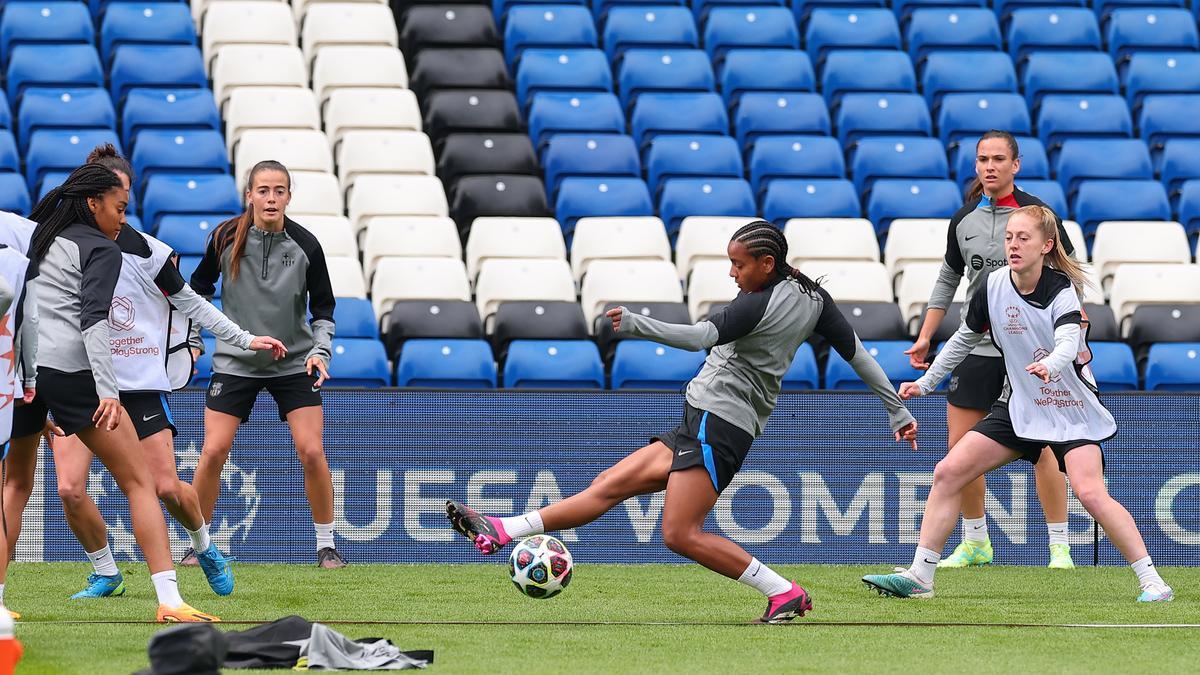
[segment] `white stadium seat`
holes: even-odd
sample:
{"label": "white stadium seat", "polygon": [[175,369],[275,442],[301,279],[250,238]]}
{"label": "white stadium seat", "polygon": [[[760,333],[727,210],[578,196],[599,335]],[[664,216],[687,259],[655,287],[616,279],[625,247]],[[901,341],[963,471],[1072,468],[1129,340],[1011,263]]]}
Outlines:
{"label": "white stadium seat", "polygon": [[539,258],[566,259],[566,248],[560,224],[552,218],[508,217],[481,217],[473,220],[466,246],[466,260],[469,279],[476,279],[481,264],[486,260],[504,258]]}
{"label": "white stadium seat", "polygon": [[424,133],[415,131],[350,131],[345,134],[337,148],[337,168],[343,191],[347,191],[359,176],[366,174],[410,174],[433,175],[435,170],[434,154],[429,138]]}
{"label": "white stadium seat", "polygon": [[1110,306],[1119,324],[1139,306],[1143,304],[1191,303],[1200,301],[1200,265],[1150,264],[1123,264],[1116,268],[1111,287]]}
{"label": "white stadium seat", "polygon": [[386,0],[292,0],[292,8],[296,24],[300,27],[305,19],[308,10],[312,5],[323,2],[346,2],[351,1],[380,3],[386,5]]}
{"label": "white stadium seat", "polygon": [[381,259],[376,268],[371,287],[371,300],[377,318],[381,321],[397,300],[417,300],[444,299],[470,301],[471,297],[464,266],[461,260],[449,258],[396,258]]}
{"label": "white stadium seat", "polygon": [[313,61],[312,70],[312,86],[321,104],[338,88],[408,88],[408,75],[403,54],[394,47],[370,46],[359,47],[351,46],[330,46],[322,49]]}
{"label": "white stadium seat", "polygon": [[[338,45],[377,45],[396,49],[398,45],[398,34],[392,10],[388,5],[356,2],[323,2],[309,6],[301,30],[301,41],[307,63],[311,64],[317,53],[326,47]],[[293,21],[287,21],[289,27],[294,27]]]}
{"label": "white stadium seat", "polygon": [[336,176],[322,172],[291,172],[292,180],[292,196],[288,208],[288,213],[342,216],[345,212],[344,201]]}
{"label": "white stadium seat", "polygon": [[871,262],[878,262],[880,258],[878,240],[874,227],[868,220],[857,218],[795,218],[787,221],[783,230],[788,243],[788,263],[795,267],[806,261],[817,260],[855,260]]}
{"label": "white stadium seat", "polygon": [[588,274],[584,276],[581,289],[582,307],[590,330],[594,329],[596,317],[602,313],[605,302],[683,302],[682,288],[674,265],[665,261],[633,260],[596,260],[589,267]]}
{"label": "white stadium seat", "polygon": [[346,132],[353,130],[406,130],[421,131],[423,127],[421,115],[416,96],[411,90],[398,88],[342,88],[333,90],[325,103],[323,114],[325,129],[331,143],[336,147]]}
{"label": "white stadium seat", "polygon": [[702,260],[719,260],[728,263],[728,245],[734,233],[750,221],[743,217],[718,217],[692,216],[683,219],[678,234],[675,246],[675,260],[679,278],[685,280],[695,264]]}
{"label": "white stadium seat", "polygon": [[336,256],[327,257],[326,261],[332,287],[335,297],[367,298],[366,290],[359,261],[355,258]]}
{"label": "white stadium seat", "polygon": [[205,13],[202,23],[202,51],[205,64],[209,65],[220,47],[232,44],[247,44],[296,46],[298,42],[296,28],[290,17],[290,10],[287,4],[272,0],[245,0],[241,1],[223,1],[212,4]]}
{"label": "white stadium seat", "polygon": [[333,158],[324,132],[310,129],[290,129],[280,130],[252,129],[243,132],[234,156],[234,170],[240,191],[245,189],[247,173],[258,161],[269,160],[279,161],[291,171],[297,172],[304,171],[333,173]]}
{"label": "white stadium seat", "polygon": [[1068,220],[1063,220],[1063,226],[1073,247],[1073,256],[1080,262],[1088,262],[1088,251],[1085,238],[1081,227],[1076,221]]}
{"label": "white stadium seat", "polygon": [[[235,1],[240,2],[245,0],[190,0],[192,16],[198,31],[203,27],[203,20],[209,8],[215,5],[225,2]],[[287,4],[282,0],[278,4]]]}
{"label": "white stadium seat", "polygon": [[1108,287],[1118,266],[1125,263],[1168,263],[1188,264],[1191,260],[1186,232],[1181,224],[1171,221],[1104,221],[1099,224],[1096,230],[1092,253],[1093,265],[1104,286]]}
{"label": "white stadium seat", "polygon": [[575,284],[569,266],[565,260],[541,258],[497,258],[484,261],[481,265],[475,285],[476,301],[480,316],[485,321],[496,312],[500,304],[505,301],[536,300],[575,302],[576,298]]}
{"label": "white stadium seat", "polygon": [[694,321],[700,321],[706,318],[713,309],[728,304],[738,294],[739,290],[734,280],[729,276],[730,266],[729,261],[703,260],[696,263],[689,277],[687,299],[689,312]]}
{"label": "white stadium seat", "polygon": [[626,259],[671,261],[671,248],[663,222],[655,217],[587,217],[578,220],[574,231],[571,252],[571,269],[576,280],[583,277],[592,261],[599,259]]}
{"label": "white stadium seat", "polygon": [[440,180],[433,176],[366,175],[359,178],[355,189],[347,197],[350,222],[359,236],[368,225],[370,219],[377,216],[449,216],[448,205],[444,189]]}
{"label": "white stadium seat", "polygon": [[305,214],[292,218],[298,223],[313,234],[318,240],[326,257],[338,256],[359,259],[359,250],[348,220],[343,216]]}
{"label": "white stadium seat", "polygon": [[219,50],[210,71],[215,99],[222,110],[234,89],[241,87],[284,86],[307,88],[309,83],[308,71],[304,63],[302,53],[298,47],[278,45],[251,45],[240,44],[225,46]]}
{"label": "white stadium seat", "polygon": [[321,130],[321,119],[312,90],[292,87],[240,87],[232,91],[225,112],[226,140],[228,153],[233,156],[236,145],[242,133],[250,129],[304,129]]}
{"label": "white stadium seat", "polygon": [[1090,283],[1084,285],[1083,292],[1083,303],[1088,304],[1106,304],[1106,295],[1097,272],[1093,266],[1089,265],[1084,268]]}
{"label": "white stadium seat", "polygon": [[945,244],[949,223],[949,219],[897,219],[892,221],[884,248],[884,263],[895,288],[907,265],[917,262],[941,262],[944,258]]}
{"label": "white stadium seat", "polygon": [[[919,321],[927,304],[941,269],[941,263],[913,263],[907,267],[897,289],[898,304],[907,324],[911,329]],[[960,302],[965,300],[968,283],[965,276],[956,290],[953,301]],[[839,298],[834,294],[835,300]]]}
{"label": "white stadium seat", "polygon": [[891,280],[886,268],[882,263],[862,261],[840,261],[814,260],[801,263],[798,269],[809,277],[820,282],[836,301],[881,302],[889,302],[894,301]]}
{"label": "white stadium seat", "polygon": [[423,257],[427,258],[446,257],[462,259],[462,250],[457,228],[451,219],[444,217],[401,217],[374,217],[364,234],[363,249],[363,267],[369,283],[380,260],[387,257]]}

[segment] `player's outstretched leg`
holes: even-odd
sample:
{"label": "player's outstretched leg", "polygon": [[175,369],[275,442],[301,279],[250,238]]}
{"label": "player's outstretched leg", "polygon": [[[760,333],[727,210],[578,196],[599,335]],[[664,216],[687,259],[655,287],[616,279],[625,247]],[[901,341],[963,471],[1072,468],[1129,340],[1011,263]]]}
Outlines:
{"label": "player's outstretched leg", "polygon": [[1045,518],[1048,532],[1049,560],[1048,569],[1074,569],[1074,564],[1071,556],[1068,535],[1067,489],[1065,476],[1059,470],[1057,458],[1049,447],[1042,449],[1041,457],[1035,466],[1035,485]]}

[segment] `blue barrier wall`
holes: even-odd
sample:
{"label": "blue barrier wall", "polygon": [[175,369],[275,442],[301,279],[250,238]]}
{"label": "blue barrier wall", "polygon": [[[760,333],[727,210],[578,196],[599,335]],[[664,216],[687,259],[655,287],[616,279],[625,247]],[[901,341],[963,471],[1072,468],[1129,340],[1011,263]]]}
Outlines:
{"label": "blue barrier wall", "polygon": [[[447,528],[442,512],[446,497],[463,499],[484,511],[504,515],[538,507],[580,490],[600,471],[680,421],[683,397],[675,393],[568,393],[341,391],[326,392],[326,446],[335,475],[338,547],[356,562],[481,561],[474,548]],[[735,483],[724,494],[708,523],[766,561],[781,563],[896,563],[909,561],[935,464],[945,448],[945,405],[940,397],[917,400],[911,406],[922,426],[920,452],[892,442],[881,405],[869,393],[786,394]],[[1116,395],[1105,397],[1122,430],[1106,448],[1109,486],[1136,518],[1158,563],[1183,566],[1200,562],[1200,397],[1179,395]],[[314,540],[300,470],[288,434],[269,398],[263,396],[237,438],[212,531],[219,544],[245,562],[313,562]],[[988,512],[998,563],[1044,565],[1047,538],[1030,464],[1017,462],[989,476]],[[597,522],[562,535],[577,559],[592,562],[681,562],[662,545],[658,524],[662,494],[629,500]],[[45,461],[22,541],[23,559],[83,560],[82,552],[65,525],[55,491],[52,462]],[[189,480],[202,442],[203,391],[184,391],[171,399],[180,433],[176,446],[182,475]],[[110,477],[95,465],[89,484],[111,526],[115,552],[122,558],[136,557],[125,502]],[[1092,521],[1072,497],[1070,527],[1076,564],[1093,564]],[[1120,564],[1122,559],[1107,539],[1100,542],[1099,564]],[[172,523],[175,553],[186,547],[186,533]]]}

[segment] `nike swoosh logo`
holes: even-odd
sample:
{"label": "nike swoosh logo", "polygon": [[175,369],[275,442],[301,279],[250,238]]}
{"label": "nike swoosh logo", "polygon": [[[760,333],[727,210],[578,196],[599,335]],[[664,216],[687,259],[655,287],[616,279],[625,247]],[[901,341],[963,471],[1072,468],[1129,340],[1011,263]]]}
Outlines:
{"label": "nike swoosh logo", "polygon": [[969,241],[973,239],[978,237],[980,235],[973,235],[969,236],[967,236],[963,239],[966,241]]}
{"label": "nike swoosh logo", "polygon": [[693,450],[687,450],[685,451],[681,451],[677,452],[677,456],[682,456],[695,451]]}
{"label": "nike swoosh logo", "polygon": [[320,391],[320,387],[313,385],[315,386],[312,386],[311,390],[313,393],[317,393]]}
{"label": "nike swoosh logo", "polygon": [[143,416],[143,422],[147,422],[156,418],[162,414],[160,413],[161,414],[157,414],[149,416]]}
{"label": "nike swoosh logo", "polygon": [[924,559],[925,563],[930,564],[937,564],[937,561],[930,560],[928,559]]}

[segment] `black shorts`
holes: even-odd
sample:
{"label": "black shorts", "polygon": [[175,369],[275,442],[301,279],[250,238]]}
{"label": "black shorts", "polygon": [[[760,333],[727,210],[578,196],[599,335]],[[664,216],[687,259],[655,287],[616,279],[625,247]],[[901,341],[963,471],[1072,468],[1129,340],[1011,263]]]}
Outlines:
{"label": "black shorts", "polygon": [[39,388],[39,392],[32,402],[15,406],[13,410],[13,416],[12,439],[21,438],[42,432],[48,417],[48,409]]}
{"label": "black shorts", "polygon": [[257,394],[265,388],[275,400],[278,407],[280,420],[285,422],[287,414],[299,408],[323,405],[319,389],[315,384],[318,376],[304,373],[274,377],[248,377],[217,373],[213,373],[206,397],[206,408],[238,417],[244,422],[249,419]]}
{"label": "black shorts", "polygon": [[1043,449],[1048,446],[1056,457],[1060,471],[1066,474],[1065,455],[1073,449],[1089,445],[1100,445],[1102,441],[1085,439],[1054,443],[1025,439],[1018,437],[1012,425],[1007,402],[996,402],[989,415],[974,426],[972,430],[977,432],[996,442],[1021,454],[1021,458],[1036,464],[1041,456]]}
{"label": "black shorts", "polygon": [[73,435],[94,425],[93,416],[99,406],[99,398],[96,392],[94,379],[90,371],[65,372],[39,366],[37,384],[38,398],[43,399],[56,424],[68,435]]}
{"label": "black shorts", "polygon": [[137,392],[135,393],[121,393],[120,398],[121,404],[126,410],[138,435],[139,441],[145,439],[165,429],[169,429],[172,433],[172,437],[177,436],[177,430],[174,424],[165,394],[153,392]]}
{"label": "black shorts", "polygon": [[685,403],[684,421],[675,429],[650,440],[660,441],[673,451],[672,472],[702,465],[708,473],[718,494],[724,490],[739,470],[751,447],[754,437],[740,428],[717,416]]}
{"label": "black shorts", "polygon": [[988,412],[1001,395],[1006,377],[1006,371],[1003,358],[969,355],[952,372],[948,386],[947,403],[957,407]]}

